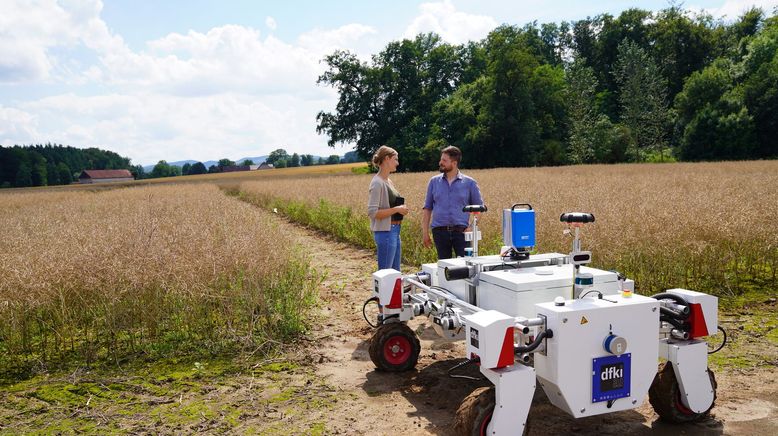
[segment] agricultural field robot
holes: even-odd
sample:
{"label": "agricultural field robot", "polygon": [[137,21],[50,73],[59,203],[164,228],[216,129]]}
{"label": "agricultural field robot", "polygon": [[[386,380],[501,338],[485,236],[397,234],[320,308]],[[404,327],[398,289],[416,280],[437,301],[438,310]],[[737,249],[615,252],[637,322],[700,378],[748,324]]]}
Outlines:
{"label": "agricultural field robot", "polygon": [[[395,372],[414,369],[420,352],[420,341],[406,321],[425,315],[439,335],[450,340],[465,340],[467,359],[456,366],[475,364],[494,386],[477,389],[463,400],[456,414],[457,431],[470,435],[520,435],[524,432],[537,382],[552,404],[576,418],[634,409],[642,405],[646,397],[662,420],[679,423],[705,419],[716,400],[716,380],[706,361],[710,350],[704,338],[720,330],[717,324],[718,299],[714,296],[686,289],[671,289],[649,297],[634,293],[634,282],[617,272],[588,267],[593,254],[580,248],[582,227],[595,221],[594,214],[575,212],[561,214],[560,219],[573,240],[570,254],[549,253],[533,254],[535,243],[535,212],[530,204],[517,204],[503,211],[503,247],[499,255],[479,256],[478,217],[487,207],[476,204],[463,209],[471,214],[471,231],[465,233],[473,248],[466,256],[423,265],[419,273],[405,275],[390,268],[373,273],[373,295],[362,308],[366,319],[375,329],[368,352],[377,370]],[[364,309],[372,302],[381,309],[369,317]]]}

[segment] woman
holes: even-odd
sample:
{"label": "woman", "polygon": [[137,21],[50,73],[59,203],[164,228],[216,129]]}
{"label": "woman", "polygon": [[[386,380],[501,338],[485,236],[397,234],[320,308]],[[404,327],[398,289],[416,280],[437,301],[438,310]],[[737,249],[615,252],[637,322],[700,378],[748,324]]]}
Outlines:
{"label": "woman", "polygon": [[374,239],[377,247],[378,269],[392,268],[400,272],[401,245],[400,238],[400,225],[404,215],[408,214],[408,209],[399,193],[389,178],[390,173],[395,172],[399,164],[398,152],[387,146],[382,146],[376,151],[372,162],[379,170],[370,183],[368,203],[368,215],[371,221],[371,229],[374,234]]}

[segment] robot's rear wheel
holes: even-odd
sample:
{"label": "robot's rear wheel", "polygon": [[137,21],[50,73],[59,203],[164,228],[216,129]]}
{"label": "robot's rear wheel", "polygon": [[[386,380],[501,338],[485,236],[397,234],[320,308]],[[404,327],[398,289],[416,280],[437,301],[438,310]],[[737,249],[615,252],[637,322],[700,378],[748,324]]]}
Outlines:
{"label": "robot's rear wheel", "polygon": [[683,423],[696,421],[706,418],[713,407],[715,403],[717,385],[714,373],[709,369],[707,370],[714,390],[714,398],[709,409],[703,412],[695,413],[683,404],[681,400],[681,391],[673,368],[671,362],[664,362],[659,365],[659,369],[649,390],[649,400],[655,411],[659,415],[662,420],[673,423]]}
{"label": "robot's rear wheel", "polygon": [[372,361],[378,370],[393,372],[399,372],[409,370],[416,366],[421,347],[418,339],[416,335],[405,323],[397,322],[386,324],[379,326],[370,341],[369,350],[369,354]]}

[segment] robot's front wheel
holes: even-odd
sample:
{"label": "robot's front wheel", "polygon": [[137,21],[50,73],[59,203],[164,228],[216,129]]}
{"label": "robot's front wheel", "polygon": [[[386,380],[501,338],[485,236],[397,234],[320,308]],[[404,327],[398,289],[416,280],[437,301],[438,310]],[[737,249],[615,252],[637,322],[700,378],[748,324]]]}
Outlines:
{"label": "robot's front wheel", "polygon": [[370,342],[369,349],[369,354],[372,361],[378,370],[393,372],[399,372],[409,370],[416,366],[421,347],[418,339],[416,335],[405,323],[399,322],[394,322],[381,325],[375,332]]}
{"label": "robot's front wheel", "polygon": [[664,362],[659,365],[658,371],[649,390],[649,401],[660,418],[665,421],[675,423],[683,423],[697,421],[706,418],[715,403],[717,385],[714,373],[708,368],[708,372],[714,392],[714,397],[710,407],[704,412],[696,413],[685,406],[681,400],[681,391],[673,368],[671,362]]}
{"label": "robot's front wheel", "polygon": [[475,390],[464,399],[456,413],[454,426],[456,435],[467,436],[485,436],[489,422],[490,423],[495,406],[495,387],[482,387]]}
{"label": "robot's front wheel", "polygon": [[[496,394],[495,387],[482,387],[475,390],[464,399],[456,413],[454,425],[454,430],[455,434],[463,436],[487,436],[487,430],[492,417],[496,402]],[[528,435],[529,422],[528,420],[521,435]]]}

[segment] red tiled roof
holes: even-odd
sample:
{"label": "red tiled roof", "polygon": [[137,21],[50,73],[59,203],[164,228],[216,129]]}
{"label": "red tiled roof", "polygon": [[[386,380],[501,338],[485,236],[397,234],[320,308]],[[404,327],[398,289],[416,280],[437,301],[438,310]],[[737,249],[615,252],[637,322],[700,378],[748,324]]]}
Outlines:
{"label": "red tiled roof", "polygon": [[103,179],[112,178],[133,178],[133,177],[129,170],[123,169],[117,170],[83,170],[83,171],[79,178]]}

